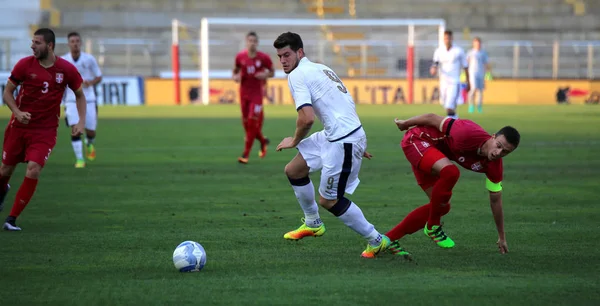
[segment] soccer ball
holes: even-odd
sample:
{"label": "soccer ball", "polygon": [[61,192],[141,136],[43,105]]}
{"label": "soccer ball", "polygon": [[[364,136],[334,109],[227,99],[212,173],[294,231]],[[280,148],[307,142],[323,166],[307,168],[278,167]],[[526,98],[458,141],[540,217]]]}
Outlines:
{"label": "soccer ball", "polygon": [[176,269],[177,269],[181,272],[197,272],[201,270],[204,266],[206,262],[206,253],[203,247],[199,243],[192,241],[185,241],[177,246],[173,254],[173,261]]}

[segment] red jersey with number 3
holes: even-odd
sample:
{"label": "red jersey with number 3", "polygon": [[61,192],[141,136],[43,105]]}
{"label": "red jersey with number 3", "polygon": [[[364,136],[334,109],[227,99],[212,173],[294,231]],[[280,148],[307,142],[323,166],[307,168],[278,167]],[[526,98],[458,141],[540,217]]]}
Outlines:
{"label": "red jersey with number 3", "polygon": [[76,67],[60,57],[56,57],[55,64],[45,69],[33,55],[20,60],[15,66],[12,71],[9,80],[15,85],[20,87],[16,101],[18,107],[20,111],[31,113],[31,118],[28,124],[23,124],[17,121],[13,115],[9,124],[15,127],[37,129],[49,129],[58,127],[60,114],[60,106],[64,92],[67,86],[74,91],[80,88],[83,81]]}
{"label": "red jersey with number 3", "polygon": [[473,121],[460,119],[452,120],[447,117],[443,123],[441,132],[438,128],[419,126],[411,129],[407,132],[431,144],[445,155],[451,160],[454,161],[464,168],[476,172],[485,173],[488,179],[495,183],[501,182],[503,178],[503,164],[502,159],[491,161],[486,156],[482,156],[478,154],[480,148],[486,141],[492,137],[480,126]]}
{"label": "red jersey with number 3", "polygon": [[251,99],[257,97],[263,97],[265,89],[266,80],[259,80],[254,75],[259,72],[263,71],[266,69],[273,71],[272,62],[270,58],[267,54],[258,51],[255,57],[249,57],[248,51],[245,50],[238,53],[235,59],[235,67],[241,70],[241,79],[240,94],[243,99]]}

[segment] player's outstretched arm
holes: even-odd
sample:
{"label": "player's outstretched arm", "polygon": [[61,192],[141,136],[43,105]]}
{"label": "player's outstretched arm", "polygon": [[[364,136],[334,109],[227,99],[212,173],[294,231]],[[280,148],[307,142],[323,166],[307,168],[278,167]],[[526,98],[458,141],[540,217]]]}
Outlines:
{"label": "player's outstretched arm", "polygon": [[74,91],[76,99],[76,105],[79,117],[79,122],[72,127],[72,135],[77,136],[84,132],[86,113],[87,107],[87,102],[85,96],[83,92],[82,85],[76,90]]}
{"label": "player's outstretched arm", "polygon": [[305,106],[298,110],[298,116],[296,126],[296,130],[294,136],[294,147],[302,140],[306,137],[312,126],[314,122],[315,114],[312,106]]}
{"label": "player's outstretched arm", "polygon": [[16,85],[10,80],[8,80],[3,93],[3,98],[4,102],[9,108],[14,115],[16,120],[23,124],[27,124],[31,118],[31,114],[27,112],[21,112],[18,107],[13,94],[16,89]]}
{"label": "player's outstretched arm", "polygon": [[101,76],[96,76],[93,80],[89,81],[84,81],[83,83],[85,87],[92,87],[101,82],[103,77]]}
{"label": "player's outstretched arm", "polygon": [[[502,201],[502,190],[495,192],[490,190],[490,205],[498,233],[498,239],[497,243],[500,253],[503,254],[508,253],[508,249],[505,235],[504,226],[504,221]],[[489,180],[487,184],[491,183]]]}
{"label": "player's outstretched arm", "polygon": [[241,80],[241,70],[239,61],[237,57],[236,56],[234,67],[232,71],[232,79],[237,83],[239,83]]}
{"label": "player's outstretched arm", "polygon": [[260,80],[265,80],[274,76],[274,71],[266,69],[262,71],[255,74],[255,78],[256,78]]}
{"label": "player's outstretched arm", "polygon": [[92,70],[94,75],[95,76],[93,80],[89,81],[84,81],[84,86],[91,87],[89,86],[94,86],[98,84],[102,81],[102,73],[98,64],[95,58],[91,57],[92,66]]}
{"label": "player's outstretched arm", "polygon": [[277,146],[277,151],[281,151],[281,150],[295,147],[299,144],[302,139],[304,139],[310,130],[314,122],[315,113],[312,106],[307,105],[298,109],[298,116],[296,124],[296,129],[293,137],[284,138],[282,142]]}
{"label": "player's outstretched arm", "polygon": [[428,114],[420,115],[405,120],[395,119],[395,122],[398,128],[402,131],[406,130],[414,126],[429,126],[439,128],[441,128],[441,125],[444,119],[444,117],[431,113]]}

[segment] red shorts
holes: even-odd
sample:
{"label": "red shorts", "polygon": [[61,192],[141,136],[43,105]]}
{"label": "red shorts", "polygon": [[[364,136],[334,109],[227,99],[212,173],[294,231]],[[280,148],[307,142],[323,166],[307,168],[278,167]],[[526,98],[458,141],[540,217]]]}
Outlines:
{"label": "red shorts", "polygon": [[241,101],[242,119],[261,119],[263,112],[263,96],[256,96],[254,97],[241,97]]}
{"label": "red shorts", "polygon": [[19,163],[32,161],[44,166],[50,154],[56,143],[57,135],[56,129],[27,129],[12,127],[9,125],[5,130],[3,146],[2,163],[6,165],[13,166]]}
{"label": "red shorts", "polygon": [[433,186],[439,177],[431,173],[432,166],[439,160],[446,157],[443,153],[433,146],[428,140],[420,138],[415,134],[408,132],[403,139],[401,143],[401,146],[407,159],[410,163],[417,182],[422,189],[425,190]]}

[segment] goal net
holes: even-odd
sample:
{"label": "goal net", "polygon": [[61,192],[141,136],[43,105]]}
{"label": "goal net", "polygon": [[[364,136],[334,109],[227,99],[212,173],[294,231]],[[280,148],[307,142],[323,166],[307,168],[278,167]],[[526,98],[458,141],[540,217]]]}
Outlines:
{"label": "goal net", "polygon": [[[181,104],[182,78],[197,81],[197,102],[206,105],[213,103],[236,103],[238,99],[235,93],[237,86],[230,80],[236,54],[245,48],[245,36],[250,31],[257,32],[259,39],[258,50],[270,54],[275,70],[275,79],[269,79],[269,84],[285,81],[285,75],[282,70],[272,44],[279,34],[289,31],[299,33],[303,40],[305,53],[312,61],[319,62],[331,67],[345,82],[358,82],[364,80],[391,80],[401,82],[406,85],[404,92],[406,103],[413,103],[415,99],[415,80],[421,78],[431,78],[428,72],[434,51],[443,41],[445,22],[441,19],[331,19],[225,18],[202,18],[199,27],[192,29],[177,20],[173,20],[173,48],[172,69],[176,103]],[[267,97],[274,104],[289,103],[290,97],[277,90],[267,91]],[[357,103],[374,103],[368,99],[369,94],[358,94],[359,88],[354,98]],[[229,98],[224,98],[218,93],[229,92]],[[182,32],[187,34],[186,40],[181,38]],[[371,93],[375,95],[383,93]]]}

